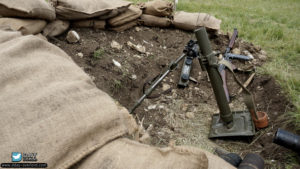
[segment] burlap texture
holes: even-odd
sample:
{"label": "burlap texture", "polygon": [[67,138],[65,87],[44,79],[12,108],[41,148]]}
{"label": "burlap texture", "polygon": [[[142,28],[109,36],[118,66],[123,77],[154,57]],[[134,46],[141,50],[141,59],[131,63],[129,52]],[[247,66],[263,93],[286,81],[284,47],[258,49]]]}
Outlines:
{"label": "burlap texture", "polygon": [[52,37],[57,36],[63,33],[69,28],[70,24],[70,22],[68,21],[58,20],[54,20],[56,21],[53,21],[48,24],[47,25],[43,30],[43,34],[44,36],[48,36]]}
{"label": "burlap texture", "polygon": [[30,19],[26,19],[8,18],[0,18],[0,25],[3,26],[9,27],[12,30],[19,31],[24,35],[33,34],[37,34],[41,32],[47,24],[47,22],[43,20]]}
{"label": "burlap texture", "polygon": [[109,141],[136,130],[136,123],[125,108],[120,106],[110,97],[105,93],[96,88],[89,76],[82,71],[64,52],[57,47],[37,37],[31,35],[27,36],[22,36],[17,32],[0,31],[0,103],[0,158],[2,163],[11,162],[11,152],[37,153],[38,162],[43,162],[48,163],[48,169],[55,169],[68,168],[92,152],[104,145]]}
{"label": "burlap texture", "polygon": [[141,4],[141,8],[143,9],[143,13],[145,14],[157,16],[161,17],[166,16],[171,16],[173,11],[173,4],[171,2],[164,0],[152,0],[154,1],[149,1],[145,3]]}
{"label": "burlap texture", "polygon": [[142,15],[142,11],[137,7],[135,6],[131,6],[123,13],[122,13],[115,17],[108,20],[109,25],[113,26],[114,27],[118,26],[123,25],[131,21],[135,20],[141,16]]}
{"label": "burlap texture", "polygon": [[131,28],[137,25],[138,25],[138,20],[133,20],[135,21],[128,22],[122,25],[116,27],[112,27],[108,29],[118,32],[121,32]]}
{"label": "burlap texture", "polygon": [[39,19],[54,20],[56,16],[55,11],[55,9],[44,0],[0,0],[0,15],[7,17],[13,17],[32,18]]}
{"label": "burlap texture", "polygon": [[129,7],[131,3],[127,1],[119,0],[86,0],[82,1],[78,0],[51,0],[56,7],[55,6],[56,10],[57,17],[63,20],[81,20],[90,18],[97,17],[108,14],[113,10],[119,10],[123,11]]}
{"label": "burlap texture", "polygon": [[120,14],[121,13],[125,12],[128,8],[127,5],[126,7],[115,9],[114,9],[105,15],[100,16],[98,19],[100,20],[104,20],[112,18]]}
{"label": "burlap texture", "polygon": [[174,16],[173,25],[177,28],[185,30],[195,30],[195,29],[200,27],[203,26],[207,28],[215,30],[219,30],[220,29],[221,21],[213,16],[210,15],[205,13],[190,13],[182,11],[178,12],[176,12]]}
{"label": "burlap texture", "polygon": [[87,19],[89,20],[84,20],[76,21],[72,22],[72,27],[87,28],[103,29],[105,29],[106,24],[105,20]]}
{"label": "burlap texture", "polygon": [[203,151],[195,148],[189,147],[177,147],[155,148],[148,145],[143,144],[136,142],[124,138],[113,141],[95,152],[88,158],[76,165],[71,169],[139,169],[236,169],[222,159],[208,152]]}
{"label": "burlap texture", "polygon": [[172,22],[169,18],[163,17],[158,17],[150,15],[143,14],[140,19],[139,21],[142,25],[154,27],[168,27],[170,26]]}

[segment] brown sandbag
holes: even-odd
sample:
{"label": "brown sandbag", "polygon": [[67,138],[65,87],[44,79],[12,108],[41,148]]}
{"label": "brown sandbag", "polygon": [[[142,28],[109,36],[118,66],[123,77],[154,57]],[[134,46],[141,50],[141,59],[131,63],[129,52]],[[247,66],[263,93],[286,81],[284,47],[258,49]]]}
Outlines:
{"label": "brown sandbag", "polygon": [[236,169],[222,159],[208,152],[200,150],[196,148],[188,147],[177,147],[155,148],[151,146],[142,144],[128,139],[122,138],[111,142],[95,152],[88,158],[84,160],[72,169],[97,169],[101,168],[110,169]]}
{"label": "brown sandbag", "polygon": [[134,20],[138,18],[142,15],[142,12],[138,7],[134,6],[130,6],[128,9],[128,10],[123,13],[122,13],[115,17],[108,20],[109,25],[113,26],[114,27],[119,26]]}
{"label": "brown sandbag", "polygon": [[136,20],[129,22],[124,24],[120,26],[115,27],[111,27],[110,30],[117,31],[117,32],[121,32],[131,28],[137,25],[138,25],[138,21]]}
{"label": "brown sandbag", "polygon": [[143,25],[147,26],[162,27],[168,27],[170,26],[172,22],[169,18],[163,17],[155,17],[157,16],[143,14],[142,16],[141,14],[141,19],[138,21]]}
{"label": "brown sandbag", "polygon": [[54,5],[55,3],[56,13],[58,18],[64,20],[81,20],[90,18],[97,17],[107,14],[113,10],[122,10],[126,9],[130,6],[131,2],[126,1],[122,0],[83,0],[85,1],[77,0],[51,0]]}
{"label": "brown sandbag", "polygon": [[173,11],[173,4],[171,2],[163,0],[153,0],[155,1],[151,1],[144,3],[141,4],[141,8],[143,9],[143,13],[145,14],[157,16],[163,17],[164,16],[171,16]]}
{"label": "brown sandbag", "polygon": [[203,26],[207,28],[215,30],[219,30],[220,28],[221,20],[218,19],[213,16],[210,15],[205,13],[190,13],[182,11],[178,12],[176,12],[174,16],[173,25],[177,28],[190,31],[194,30],[199,27]]}
{"label": "brown sandbag", "polygon": [[0,15],[4,16],[5,17],[14,17],[29,18],[40,19],[53,20],[56,18],[55,9],[49,4],[44,0],[0,0]]}
{"label": "brown sandbag", "polygon": [[26,19],[8,18],[0,18],[0,25],[2,26],[6,26],[15,31],[19,31],[24,35],[33,34],[37,34],[41,32],[47,24],[47,22],[43,20],[31,19]]}
{"label": "brown sandbag", "polygon": [[101,29],[105,29],[106,24],[107,23],[103,20],[89,19],[91,20],[84,20],[76,21],[72,22],[72,27],[85,28],[90,28]]}
{"label": "brown sandbag", "polygon": [[121,13],[125,12],[128,8],[129,7],[122,7],[124,8],[114,9],[108,13],[99,17],[98,19],[100,20],[104,20],[112,18],[120,14]]}
{"label": "brown sandbag", "polygon": [[43,34],[44,36],[48,36],[52,37],[57,36],[63,33],[69,28],[70,22],[68,21],[58,20],[54,20],[56,21],[53,21],[48,24],[47,25],[43,30]]}
{"label": "brown sandbag", "polygon": [[11,152],[36,153],[38,162],[48,164],[48,169],[64,169],[68,168],[112,140],[127,134],[130,134],[137,129],[135,121],[125,108],[116,103],[109,95],[98,89],[89,76],[79,67],[74,62],[66,53],[57,47],[37,37],[31,35],[23,36],[18,32],[0,31],[0,98],[0,155],[1,163],[11,163]]}

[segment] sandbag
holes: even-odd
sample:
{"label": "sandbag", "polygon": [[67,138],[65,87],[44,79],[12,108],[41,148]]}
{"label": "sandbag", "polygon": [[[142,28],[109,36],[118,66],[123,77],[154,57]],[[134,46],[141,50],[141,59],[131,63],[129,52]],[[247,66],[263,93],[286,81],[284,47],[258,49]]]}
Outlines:
{"label": "sandbag", "polygon": [[142,16],[141,14],[141,19],[138,21],[143,25],[147,26],[162,27],[169,27],[171,24],[172,23],[170,19],[165,17],[158,17],[150,15],[143,14]]}
{"label": "sandbag", "polygon": [[114,27],[119,26],[134,20],[138,18],[142,15],[142,12],[138,7],[134,6],[130,6],[127,11],[126,11],[115,17],[108,20],[109,25],[113,26]]}
{"label": "sandbag", "polygon": [[72,22],[72,27],[85,28],[90,28],[101,29],[105,29],[106,24],[107,23],[103,20],[89,19],[91,20],[84,20],[76,21]]}
{"label": "sandbag", "polygon": [[118,139],[106,145],[102,148],[93,153],[91,156],[83,161],[72,169],[97,169],[101,168],[110,169],[236,169],[222,159],[208,152],[200,150],[195,148],[189,147],[177,147],[155,148],[151,146],[135,142],[128,139],[122,138],[123,139]]}
{"label": "sandbag", "polygon": [[[82,1],[78,0],[51,0],[55,6],[57,15],[58,18],[64,20],[81,20],[90,18],[97,17],[110,13],[113,10],[121,10],[121,11],[128,8],[129,7],[131,3],[127,1],[121,0],[86,0]],[[55,2],[52,1],[57,1]]]}
{"label": "sandbag", "polygon": [[5,26],[6,26],[12,29],[12,30],[19,31],[24,35],[33,34],[37,34],[41,32],[45,26],[46,26],[47,22],[43,20],[26,19],[8,18],[0,18],[0,25]]}
{"label": "sandbag", "polygon": [[30,18],[39,19],[54,20],[56,16],[54,8],[44,0],[0,0],[0,15],[4,16],[5,17],[13,17]]}
{"label": "sandbag", "polygon": [[121,32],[131,28],[137,25],[138,25],[138,21],[136,20],[129,22],[124,24],[120,26],[115,27],[111,27],[110,30],[117,31],[117,32]]}
{"label": "sandbag", "polygon": [[56,21],[53,21],[48,24],[47,25],[43,30],[43,34],[44,36],[48,36],[52,37],[57,36],[63,33],[69,28],[70,22],[68,21],[58,20],[54,20]]}
{"label": "sandbag", "polygon": [[141,4],[141,8],[143,9],[143,13],[145,14],[157,16],[163,17],[164,16],[171,16],[173,11],[173,4],[171,2],[164,0],[153,0],[155,1],[151,1],[144,3]]}
{"label": "sandbag", "polygon": [[176,12],[174,16],[173,25],[177,28],[190,31],[202,26],[206,27],[207,28],[215,30],[219,30],[220,28],[221,20],[218,19],[213,16],[210,15],[205,13],[190,13],[182,11],[178,12]]}
{"label": "sandbag", "polygon": [[135,131],[137,126],[134,120],[125,108],[116,103],[109,95],[98,89],[88,75],[79,67],[74,62],[67,54],[57,47],[37,37],[31,35],[23,36],[18,32],[0,31],[0,131],[1,135],[0,140],[0,155],[1,163],[10,163],[12,160],[11,156],[12,152],[33,153],[37,153],[37,159],[39,163],[48,163],[48,169],[64,169],[68,168],[112,140]]}
{"label": "sandbag", "polygon": [[129,7],[121,7],[123,8],[115,9],[114,9],[108,13],[104,15],[102,15],[97,19],[101,20],[104,20],[112,18],[120,14],[121,13],[125,12],[128,8]]}

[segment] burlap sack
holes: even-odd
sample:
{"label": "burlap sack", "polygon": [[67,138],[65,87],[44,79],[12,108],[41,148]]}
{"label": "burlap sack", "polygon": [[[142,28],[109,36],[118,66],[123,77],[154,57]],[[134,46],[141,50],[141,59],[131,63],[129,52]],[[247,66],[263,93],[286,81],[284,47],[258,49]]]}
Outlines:
{"label": "burlap sack", "polygon": [[170,19],[165,17],[158,17],[150,15],[143,14],[142,16],[141,14],[141,19],[138,21],[143,25],[147,26],[162,27],[169,27],[171,24],[172,23]]}
{"label": "burlap sack", "polygon": [[219,30],[220,28],[221,20],[218,19],[213,16],[210,15],[205,13],[190,13],[182,11],[178,12],[176,12],[174,16],[173,25],[177,28],[190,31],[190,30],[194,30],[199,27],[204,26],[207,28],[215,30]]}
{"label": "burlap sack", "polygon": [[70,23],[69,21],[68,21],[57,20],[53,21],[48,24],[47,25],[43,30],[43,34],[44,36],[48,36],[52,37],[57,36],[65,32],[69,27]]}
{"label": "burlap sack", "polygon": [[223,160],[210,153],[195,148],[187,147],[176,147],[158,148],[154,148],[148,145],[141,144],[127,139],[118,139],[108,144],[95,152],[88,158],[72,168],[73,169],[114,169],[235,169],[235,168]]}
{"label": "burlap sack", "polygon": [[47,22],[43,20],[23,19],[11,18],[10,18],[0,18],[0,25],[2,26],[6,26],[12,29],[13,30],[22,32],[23,35],[33,34],[37,34],[41,32],[44,28],[46,26]]}
{"label": "burlap sack", "polygon": [[164,16],[171,16],[173,11],[173,5],[170,1],[162,0],[153,0],[155,1],[151,1],[141,4],[141,8],[143,9],[143,13],[145,14],[157,16],[163,17]]}
{"label": "burlap sack", "polygon": [[55,9],[44,0],[0,0],[0,15],[4,16],[5,17],[15,17],[30,18],[39,19],[54,20],[56,16],[55,13]]}
{"label": "burlap sack", "polygon": [[86,0],[82,1],[78,0],[51,0],[56,7],[55,6],[56,10],[57,17],[63,20],[81,20],[90,18],[97,17],[107,14],[113,10],[119,10],[123,11],[129,7],[131,3],[127,1],[119,0]]}
{"label": "burlap sack", "polygon": [[100,20],[90,19],[88,20],[84,20],[76,21],[72,22],[72,27],[87,28],[103,29],[105,29],[106,23],[104,20]]}
{"label": "burlap sack", "polygon": [[67,54],[57,47],[37,37],[31,35],[27,36],[22,36],[17,32],[0,31],[0,131],[0,155],[1,163],[8,163],[12,161],[11,156],[12,152],[32,153],[37,153],[37,163],[48,163],[48,169],[57,169],[68,168],[108,142],[126,134],[133,132],[136,128],[135,120],[131,117],[126,109],[117,104],[112,98],[102,91],[97,88],[88,75],[84,73],[82,69],[77,66]]}
{"label": "burlap sack", "polygon": [[125,8],[124,6],[123,8],[115,9],[114,9],[108,13],[99,17],[98,19],[101,20],[106,20],[114,17],[120,14],[121,13],[125,12],[128,8],[128,7]]}
{"label": "burlap sack", "polygon": [[120,26],[114,27],[109,28],[109,29],[117,32],[121,32],[131,28],[137,25],[138,25],[138,21],[136,20],[129,22],[124,24]]}
{"label": "burlap sack", "polygon": [[108,20],[109,25],[113,26],[114,27],[122,25],[124,25],[124,24],[137,19],[138,18],[142,15],[142,12],[138,7],[134,6],[130,6],[127,11],[126,11],[115,17]]}

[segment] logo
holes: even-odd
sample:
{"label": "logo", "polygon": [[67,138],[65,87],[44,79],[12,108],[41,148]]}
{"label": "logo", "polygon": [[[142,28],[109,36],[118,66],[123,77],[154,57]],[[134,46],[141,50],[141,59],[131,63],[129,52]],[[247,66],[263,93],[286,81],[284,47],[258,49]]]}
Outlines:
{"label": "logo", "polygon": [[22,153],[18,152],[12,152],[11,158],[12,160],[12,162],[20,162],[22,159]]}

